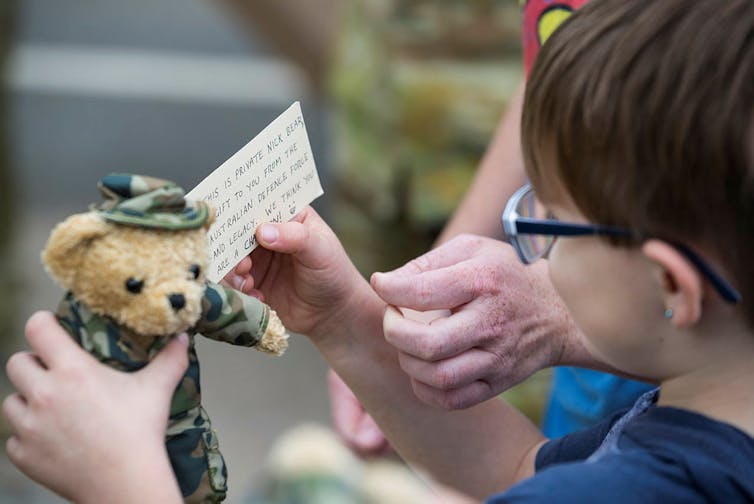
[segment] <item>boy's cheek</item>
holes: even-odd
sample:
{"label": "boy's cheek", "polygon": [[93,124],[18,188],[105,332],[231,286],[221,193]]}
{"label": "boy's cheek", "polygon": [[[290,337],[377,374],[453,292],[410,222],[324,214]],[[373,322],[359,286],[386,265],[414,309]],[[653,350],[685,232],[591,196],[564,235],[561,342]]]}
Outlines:
{"label": "boy's cheek", "polygon": [[548,256],[548,271],[549,277],[558,295],[567,302],[567,289],[565,289],[567,274],[563,271],[567,269],[567,262],[563,256],[560,245],[561,245],[562,240],[558,240],[553,245]]}
{"label": "boy's cheek", "polygon": [[580,251],[576,243],[570,243],[566,240],[557,240],[553,246],[548,257],[548,271],[551,282],[557,293],[564,302],[568,310],[577,323],[583,322],[585,305],[588,299],[593,299],[595,289],[593,281],[600,276],[595,271],[596,264],[589,265],[589,261],[585,261],[584,252]]}

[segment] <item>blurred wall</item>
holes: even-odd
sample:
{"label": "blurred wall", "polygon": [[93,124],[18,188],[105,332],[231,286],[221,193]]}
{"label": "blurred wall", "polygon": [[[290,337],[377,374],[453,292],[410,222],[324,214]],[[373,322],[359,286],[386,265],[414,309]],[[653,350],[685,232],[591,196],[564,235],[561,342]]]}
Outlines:
{"label": "blurred wall", "polygon": [[[9,128],[8,114],[9,96],[6,74],[8,58],[13,40],[13,28],[17,5],[15,0],[6,0],[0,3],[0,75],[2,79],[0,86],[0,338],[0,358],[4,362],[10,354],[12,337],[17,331],[18,327],[16,313],[17,306],[15,293],[18,289],[17,276],[12,265],[12,247],[15,228],[15,208],[17,204],[10,161]],[[3,381],[1,390],[5,390],[6,385]]]}

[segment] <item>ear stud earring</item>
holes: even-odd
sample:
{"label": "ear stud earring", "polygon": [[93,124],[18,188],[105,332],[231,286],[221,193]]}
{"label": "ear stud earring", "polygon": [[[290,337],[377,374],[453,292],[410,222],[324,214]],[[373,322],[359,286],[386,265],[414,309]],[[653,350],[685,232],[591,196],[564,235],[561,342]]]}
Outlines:
{"label": "ear stud earring", "polygon": [[668,308],[665,309],[664,314],[665,319],[672,319],[673,315],[673,309],[668,307]]}

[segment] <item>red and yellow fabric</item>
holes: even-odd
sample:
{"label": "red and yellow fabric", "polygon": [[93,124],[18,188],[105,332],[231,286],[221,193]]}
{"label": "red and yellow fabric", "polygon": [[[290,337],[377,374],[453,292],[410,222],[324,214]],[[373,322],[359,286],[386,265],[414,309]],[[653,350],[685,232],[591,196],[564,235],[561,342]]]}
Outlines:
{"label": "red and yellow fabric", "polygon": [[589,0],[522,0],[524,12],[522,35],[522,42],[526,74],[530,71],[540,47],[562,22],[570,16],[572,12],[587,2]]}

